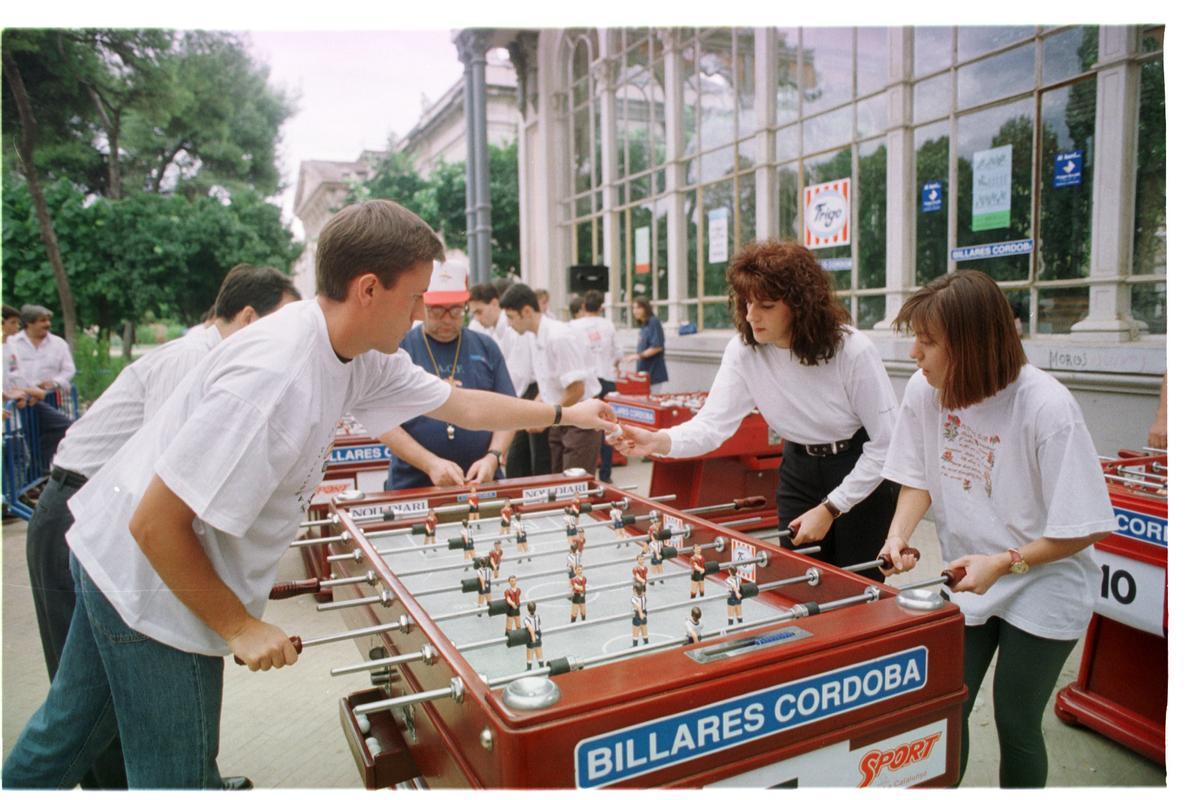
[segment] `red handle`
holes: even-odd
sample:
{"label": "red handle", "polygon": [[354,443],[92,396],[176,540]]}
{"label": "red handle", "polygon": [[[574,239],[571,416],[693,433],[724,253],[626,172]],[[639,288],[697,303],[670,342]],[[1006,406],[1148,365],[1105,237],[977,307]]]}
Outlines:
{"label": "red handle", "polygon": [[762,496],[752,496],[744,498],[736,498],[732,501],[735,509],[740,510],[746,508],[757,508],[765,506],[767,502],[766,498]]}
{"label": "red handle", "polygon": [[963,579],[966,574],[966,569],[962,566],[946,570],[941,573],[946,580],[947,586],[951,588]]}
{"label": "red handle", "polygon": [[276,583],[272,588],[269,595],[269,599],[284,599],[304,594],[317,594],[320,590],[320,579],[316,578],[299,580]]}
{"label": "red handle", "polygon": [[[889,556],[885,553],[879,554],[879,559],[882,563],[882,567],[886,569],[892,569],[894,566]],[[911,547],[905,547],[901,549],[901,555],[910,555],[919,560],[920,558],[920,553],[918,549]]]}
{"label": "red handle", "polygon": [[[302,651],[303,643],[299,636],[292,636],[288,638],[294,647],[298,656]],[[235,656],[234,659],[236,665],[244,666],[245,662],[239,657]]]}

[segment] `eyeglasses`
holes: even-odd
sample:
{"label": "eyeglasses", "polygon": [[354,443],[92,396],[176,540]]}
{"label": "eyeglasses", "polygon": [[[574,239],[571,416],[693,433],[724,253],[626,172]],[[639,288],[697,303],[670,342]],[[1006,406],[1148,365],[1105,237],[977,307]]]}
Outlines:
{"label": "eyeglasses", "polygon": [[431,319],[441,319],[448,316],[457,319],[462,318],[465,313],[465,306],[459,306],[450,307],[442,306],[427,306],[426,310]]}

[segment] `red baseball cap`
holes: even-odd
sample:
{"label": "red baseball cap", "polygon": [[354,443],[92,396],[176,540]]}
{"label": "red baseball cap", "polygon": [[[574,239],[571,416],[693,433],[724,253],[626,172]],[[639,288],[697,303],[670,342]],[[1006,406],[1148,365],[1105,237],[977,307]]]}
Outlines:
{"label": "red baseball cap", "polygon": [[465,261],[455,260],[442,263],[435,262],[429,286],[423,297],[425,305],[459,305],[465,303],[469,297],[468,282],[468,266]]}

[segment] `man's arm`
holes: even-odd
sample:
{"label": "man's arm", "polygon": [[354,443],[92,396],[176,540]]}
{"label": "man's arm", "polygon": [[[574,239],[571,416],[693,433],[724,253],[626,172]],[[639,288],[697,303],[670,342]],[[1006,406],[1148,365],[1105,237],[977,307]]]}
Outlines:
{"label": "man's arm", "polygon": [[500,466],[500,457],[493,455],[491,451],[506,453],[515,435],[513,431],[495,431],[489,443],[488,451],[469,467],[465,477],[466,481],[489,482],[493,479]]}
{"label": "man's arm", "polygon": [[241,658],[252,671],[294,664],[298,656],[294,647],[283,631],[250,615],[243,604],[218,575],[191,527],[196,514],[155,474],[129,522],[129,531],[159,576],[183,604],[226,641],[237,657]]}
{"label": "man's arm", "polygon": [[561,404],[565,408],[574,405],[582,400],[585,386],[584,381],[573,381],[565,388]]}
{"label": "man's arm", "polygon": [[[454,388],[445,403],[426,415],[472,430],[512,430],[547,427],[553,424],[555,413],[550,404],[519,399],[485,391]],[[609,431],[615,428],[616,417],[608,405],[599,400],[591,399],[563,408],[560,424]]]}
{"label": "man's arm", "polygon": [[435,487],[462,486],[465,480],[461,467],[456,463],[440,457],[423,446],[402,427],[398,426],[380,436],[380,441],[385,445],[400,459],[427,474]]}
{"label": "man's arm", "polygon": [[69,345],[63,340],[58,340],[61,354],[59,364],[59,368],[52,380],[55,385],[69,392],[71,381],[76,373],[76,366],[73,360]]}

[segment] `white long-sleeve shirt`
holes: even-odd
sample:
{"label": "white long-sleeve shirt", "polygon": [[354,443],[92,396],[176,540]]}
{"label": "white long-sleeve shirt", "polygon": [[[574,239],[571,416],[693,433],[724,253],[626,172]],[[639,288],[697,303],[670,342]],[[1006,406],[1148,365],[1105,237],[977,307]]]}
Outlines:
{"label": "white long-sleeve shirt", "polygon": [[880,484],[881,472],[897,417],[897,400],[874,344],[865,334],[846,326],[844,339],[832,359],[814,366],[804,365],[790,350],[767,344],[751,349],[737,334],[730,340],[704,406],[694,418],[667,431],[671,440],[670,457],[693,457],[715,449],[736,431],[743,418],[757,406],[768,425],[786,441],[810,445],[836,442],[851,438],[861,426],[870,436],[854,468],[828,497],[837,508],[846,511],[868,496]]}
{"label": "white long-sleeve shirt", "polygon": [[59,388],[69,390],[76,369],[69,346],[65,340],[49,332],[39,345],[35,345],[29,338],[26,331],[21,331],[8,339],[17,356],[20,372],[26,386],[38,386],[42,381],[51,380]]}
{"label": "white long-sleeve shirt", "polygon": [[573,328],[582,333],[595,368],[597,377],[612,382],[616,381],[616,362],[621,359],[622,353],[616,342],[616,332],[612,322],[602,316],[582,316],[567,323]]}
{"label": "white long-sleeve shirt", "polygon": [[534,374],[538,383],[540,399],[547,404],[556,404],[561,402],[567,386],[577,381],[584,381],[583,399],[593,398],[600,393],[600,386],[581,334],[566,323],[547,318],[543,315],[537,332],[533,354]]}
{"label": "white long-sleeve shirt", "polygon": [[476,317],[469,323],[468,329],[489,336],[499,345],[517,397],[521,397],[534,380],[532,357],[534,339],[533,334],[519,334],[511,328],[505,315],[501,313],[495,326],[487,329]]}

